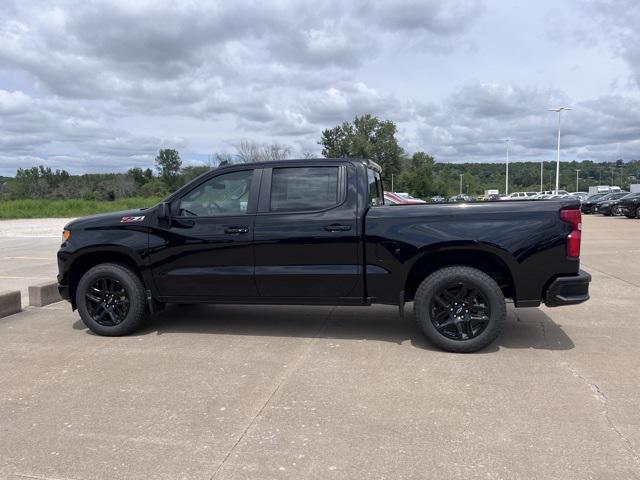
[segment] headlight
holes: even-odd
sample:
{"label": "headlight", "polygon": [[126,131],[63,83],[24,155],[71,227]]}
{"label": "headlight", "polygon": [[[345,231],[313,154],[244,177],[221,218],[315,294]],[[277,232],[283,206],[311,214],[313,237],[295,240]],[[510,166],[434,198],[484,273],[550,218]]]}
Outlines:
{"label": "headlight", "polygon": [[71,236],[71,232],[72,231],[64,229],[62,235],[62,242],[68,241]]}

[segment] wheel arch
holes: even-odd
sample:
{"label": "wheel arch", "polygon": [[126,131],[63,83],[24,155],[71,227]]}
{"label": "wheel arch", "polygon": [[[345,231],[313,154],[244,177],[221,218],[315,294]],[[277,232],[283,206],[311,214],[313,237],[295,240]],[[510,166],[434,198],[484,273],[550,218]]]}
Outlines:
{"label": "wheel arch", "polygon": [[504,260],[497,253],[483,249],[466,247],[462,248],[451,247],[447,248],[427,251],[420,255],[410,268],[405,281],[405,298],[409,301],[413,300],[418,287],[423,280],[432,273],[443,268],[453,266],[465,266],[475,268],[486,273],[496,281],[506,298],[516,298],[516,286],[512,270]]}
{"label": "wheel arch", "polygon": [[140,261],[134,253],[118,249],[100,249],[84,252],[78,255],[73,259],[70,265],[67,278],[69,289],[70,301],[75,309],[76,303],[76,292],[79,281],[88,270],[97,265],[107,263],[114,263],[126,266],[141,279],[145,289],[149,288],[140,267]]}

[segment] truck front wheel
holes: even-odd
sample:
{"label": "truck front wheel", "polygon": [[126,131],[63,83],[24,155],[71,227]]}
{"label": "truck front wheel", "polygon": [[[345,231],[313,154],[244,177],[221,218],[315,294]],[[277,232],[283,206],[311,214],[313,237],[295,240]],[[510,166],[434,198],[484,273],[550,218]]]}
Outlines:
{"label": "truck front wheel", "polygon": [[128,334],[138,329],[146,318],[148,313],[145,298],[145,290],[141,279],[130,269],[124,265],[113,263],[105,263],[94,266],[83,275],[76,290],[76,300],[81,319],[88,328],[99,335],[110,336],[119,336]]}
{"label": "truck front wheel", "polygon": [[499,286],[490,276],[474,268],[463,266],[453,266],[438,270],[427,277],[418,287],[414,301],[414,309],[416,320],[428,339],[437,346],[450,352],[474,352],[488,345],[496,339],[503,329],[506,318],[506,308],[504,296]]}

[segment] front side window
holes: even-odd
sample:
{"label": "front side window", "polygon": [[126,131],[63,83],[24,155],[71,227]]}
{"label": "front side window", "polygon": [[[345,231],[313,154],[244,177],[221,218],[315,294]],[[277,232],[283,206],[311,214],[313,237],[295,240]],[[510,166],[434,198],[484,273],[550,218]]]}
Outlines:
{"label": "front side window", "polygon": [[369,194],[369,206],[378,206],[384,204],[382,185],[379,174],[371,169],[367,169],[368,188]]}
{"label": "front side window", "polygon": [[271,188],[270,210],[274,212],[299,211],[313,211],[326,209],[339,204],[339,186],[338,182],[339,176],[339,167],[328,166],[326,167],[296,167],[274,168],[272,173]]}
{"label": "front side window", "polygon": [[180,202],[179,216],[204,216],[239,215],[246,213],[249,200],[253,170],[243,170],[220,175],[212,178],[198,186],[183,197]]}

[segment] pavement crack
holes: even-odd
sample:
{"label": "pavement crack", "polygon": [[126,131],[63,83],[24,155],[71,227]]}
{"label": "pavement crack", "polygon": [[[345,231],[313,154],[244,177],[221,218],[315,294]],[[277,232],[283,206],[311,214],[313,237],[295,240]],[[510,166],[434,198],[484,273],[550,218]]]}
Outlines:
{"label": "pavement crack", "polygon": [[539,323],[543,344],[546,348],[549,348],[550,346],[548,341],[547,336],[546,328],[544,320],[540,320]]}
{"label": "pavement crack", "polygon": [[597,384],[591,381],[569,365],[565,364],[565,368],[575,377],[588,386],[593,393],[593,396],[602,403],[603,407],[602,413],[611,431],[612,431],[619,437],[625,448],[636,464],[640,465],[640,456],[629,439],[622,433],[611,417],[609,409],[608,399],[606,395]]}
{"label": "pavement crack", "polygon": [[251,428],[261,416],[263,412],[288,378],[294,373],[308,356],[316,340],[325,329],[336,307],[332,307],[314,334],[309,340],[306,345],[306,349],[298,356],[291,367],[285,369],[279,378],[264,402],[248,423],[220,463],[211,477],[211,480],[215,479],[235,450]]}

